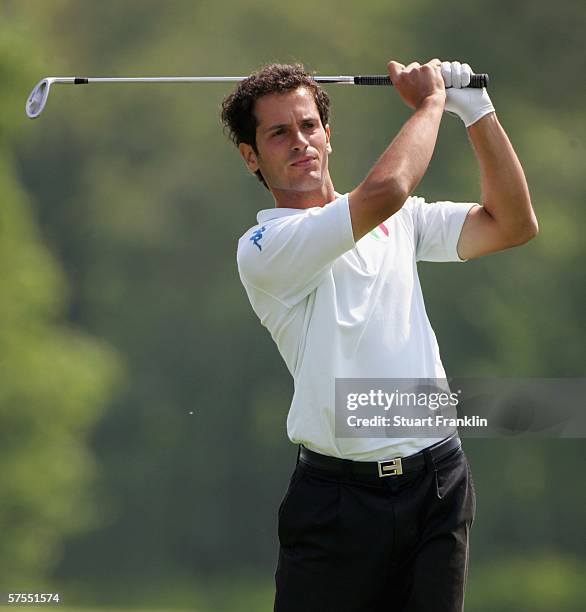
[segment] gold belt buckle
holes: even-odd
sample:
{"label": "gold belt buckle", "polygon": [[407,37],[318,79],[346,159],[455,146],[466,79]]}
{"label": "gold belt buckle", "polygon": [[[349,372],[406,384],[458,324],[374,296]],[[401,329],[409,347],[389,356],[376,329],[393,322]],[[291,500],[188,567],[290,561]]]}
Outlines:
{"label": "gold belt buckle", "polygon": [[382,461],[378,461],[378,469],[379,477],[394,476],[403,474],[401,458],[396,458]]}

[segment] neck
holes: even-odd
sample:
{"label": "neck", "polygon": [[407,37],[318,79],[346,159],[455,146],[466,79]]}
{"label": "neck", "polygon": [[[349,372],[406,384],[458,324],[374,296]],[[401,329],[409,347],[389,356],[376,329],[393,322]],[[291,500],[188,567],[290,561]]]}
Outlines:
{"label": "neck", "polygon": [[275,201],[276,208],[295,208],[304,209],[319,206],[321,207],[335,199],[336,195],[330,176],[318,189],[309,191],[304,191],[284,190],[272,188],[271,191]]}

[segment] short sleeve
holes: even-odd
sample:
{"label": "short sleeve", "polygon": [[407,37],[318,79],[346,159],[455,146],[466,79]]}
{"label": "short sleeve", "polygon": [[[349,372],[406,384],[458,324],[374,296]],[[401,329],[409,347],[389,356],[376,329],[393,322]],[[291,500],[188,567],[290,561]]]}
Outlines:
{"label": "short sleeve", "polygon": [[338,257],[355,246],[348,203],[349,198],[345,195],[322,207],[314,207],[302,212],[274,218],[252,228],[239,239],[237,255],[239,273],[244,286],[249,285],[273,297],[289,308],[312,292],[320,283]]}
{"label": "short sleeve", "polygon": [[464,222],[469,211],[477,203],[459,203],[447,201],[428,203],[421,197],[411,197],[408,201],[408,208],[413,219],[414,237],[417,261],[451,262],[460,262],[465,261],[458,256],[457,245]]}

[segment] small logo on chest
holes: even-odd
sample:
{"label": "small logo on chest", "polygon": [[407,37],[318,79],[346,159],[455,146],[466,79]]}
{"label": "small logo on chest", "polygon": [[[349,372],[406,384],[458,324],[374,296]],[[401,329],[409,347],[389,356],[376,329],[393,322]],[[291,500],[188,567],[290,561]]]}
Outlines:
{"label": "small logo on chest", "polygon": [[370,236],[379,241],[384,242],[390,242],[390,235],[389,228],[384,224],[386,223],[382,223],[375,228],[374,228],[369,232],[369,236]]}
{"label": "small logo on chest", "polygon": [[263,237],[263,232],[267,229],[265,228],[267,227],[263,226],[257,230],[249,237],[249,241],[250,239],[256,247],[257,246],[259,250],[262,250],[262,245],[261,247],[260,241]]}

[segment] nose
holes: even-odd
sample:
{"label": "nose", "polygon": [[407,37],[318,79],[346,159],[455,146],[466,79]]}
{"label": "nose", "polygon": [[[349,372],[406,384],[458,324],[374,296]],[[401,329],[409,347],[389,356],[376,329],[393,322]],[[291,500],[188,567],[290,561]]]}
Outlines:
{"label": "nose", "polygon": [[308,140],[302,130],[298,129],[294,132],[293,141],[293,150],[297,151],[306,149],[309,145]]}

